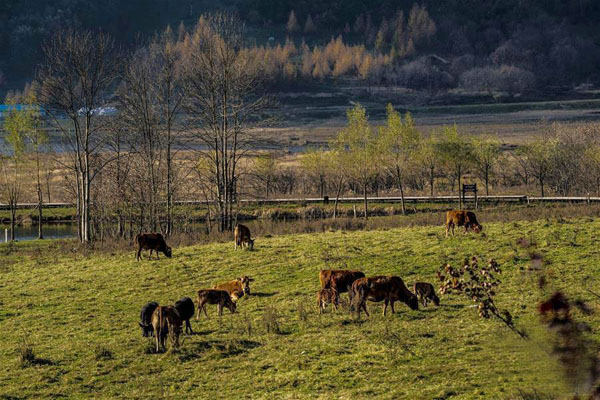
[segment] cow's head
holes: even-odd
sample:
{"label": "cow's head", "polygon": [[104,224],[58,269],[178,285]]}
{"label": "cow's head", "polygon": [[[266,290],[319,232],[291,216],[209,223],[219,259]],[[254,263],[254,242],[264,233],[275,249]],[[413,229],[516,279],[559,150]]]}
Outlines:
{"label": "cow's head", "polygon": [[244,294],[249,295],[250,293],[250,289],[249,284],[255,280],[247,276],[243,276],[239,278],[236,279],[241,283],[243,290]]}
{"label": "cow's head", "polygon": [[248,242],[248,248],[249,250],[253,250],[254,243],[254,239],[250,239],[249,237]]}
{"label": "cow's head", "polygon": [[169,246],[168,245],[165,249],[164,254],[169,258],[173,257],[172,256],[172,248]]}
{"label": "cow's head", "polygon": [[407,300],[406,303],[412,310],[418,310],[418,299],[416,295],[412,294],[411,294]]}
{"label": "cow's head", "polygon": [[143,337],[149,337],[153,335],[153,326],[150,324],[146,325],[141,322],[138,322],[142,330],[142,333]]}
{"label": "cow's head", "polygon": [[473,227],[474,232],[479,233],[481,232],[483,228],[482,225],[478,224],[474,224]]}

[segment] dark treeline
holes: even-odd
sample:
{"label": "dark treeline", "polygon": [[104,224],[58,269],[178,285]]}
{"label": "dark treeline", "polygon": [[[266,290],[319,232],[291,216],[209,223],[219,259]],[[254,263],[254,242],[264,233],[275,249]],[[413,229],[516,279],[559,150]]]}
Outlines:
{"label": "dark treeline", "polygon": [[[369,56],[356,61],[360,49],[354,49],[354,63],[347,54],[345,64],[338,66],[343,70],[351,63],[357,64],[351,76],[369,80],[373,83],[406,86],[418,89],[442,89],[459,88],[471,91],[493,90],[514,93],[550,86],[595,82],[598,78],[596,66],[600,59],[600,39],[595,25],[600,16],[600,3],[588,0],[550,1],[524,1],[520,0],[463,2],[453,0],[416,2],[412,1],[310,1],[240,0],[228,3],[227,8],[237,12],[251,29],[251,36],[258,45],[283,43],[287,37],[294,41],[298,51],[290,55],[293,59],[281,73],[289,79],[320,79],[346,75],[334,73],[336,63],[323,61],[307,74],[304,41],[313,53],[312,59],[318,61],[322,47],[331,38],[341,36],[346,44],[364,45]],[[208,7],[225,6],[196,0],[173,3],[166,1],[126,1],[84,2],[80,0],[40,1],[33,8],[25,1],[12,0],[0,4],[0,86],[14,89],[33,76],[35,66],[41,59],[41,44],[60,28],[95,28],[117,37],[122,44],[131,44],[139,40],[138,35],[149,36],[170,24],[175,31],[181,22],[191,26]],[[272,35],[276,38],[273,43],[266,40]]]}

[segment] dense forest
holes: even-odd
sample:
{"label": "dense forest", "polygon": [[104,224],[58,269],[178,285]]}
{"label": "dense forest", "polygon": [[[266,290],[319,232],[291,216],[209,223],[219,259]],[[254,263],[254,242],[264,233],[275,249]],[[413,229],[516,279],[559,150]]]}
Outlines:
{"label": "dense forest", "polygon": [[513,93],[559,86],[566,87],[599,81],[597,66],[600,62],[600,33],[595,25],[600,17],[600,3],[589,0],[484,0],[478,1],[430,0],[415,4],[413,0],[390,1],[326,0],[322,1],[236,0],[213,2],[198,0],[175,2],[164,0],[108,0],[101,2],[78,0],[39,0],[33,8],[28,0],[1,0],[0,8],[0,92],[21,87],[32,78],[40,57],[42,43],[63,27],[98,29],[110,34],[127,48],[138,44],[167,26],[191,28],[201,14],[214,8],[225,9],[238,13],[248,26],[248,44],[262,49],[270,60],[278,82],[349,77],[367,80],[373,84],[397,85],[430,90],[457,88],[474,91],[493,90]]}

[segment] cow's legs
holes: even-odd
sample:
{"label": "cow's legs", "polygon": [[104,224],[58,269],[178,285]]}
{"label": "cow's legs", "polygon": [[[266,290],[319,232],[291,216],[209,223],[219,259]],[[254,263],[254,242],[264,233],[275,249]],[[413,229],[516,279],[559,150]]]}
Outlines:
{"label": "cow's legs", "polygon": [[152,256],[152,251],[154,250],[150,249],[150,252],[148,258],[150,261]]}
{"label": "cow's legs", "polygon": [[141,258],[141,254],[142,248],[143,247],[139,246],[136,256],[136,261],[139,261]]}
{"label": "cow's legs", "polygon": [[445,237],[448,237],[449,230],[450,228],[450,224],[446,224],[446,233]]}
{"label": "cow's legs", "polygon": [[200,314],[202,310],[203,310],[206,317],[208,318],[208,315],[206,310],[205,303],[199,301],[198,304],[196,319],[197,320],[199,320]]}
{"label": "cow's legs", "polygon": [[386,299],[384,301],[383,314],[385,317],[387,309],[389,301],[390,300]]}
{"label": "cow's legs", "polygon": [[218,305],[217,303],[217,307],[218,315],[221,316],[222,316],[223,312],[223,308],[221,303],[219,303]]}
{"label": "cow's legs", "polygon": [[[159,351],[160,332],[158,332],[158,330],[155,334],[156,351],[157,354]],[[160,331],[160,327],[159,330]]]}
{"label": "cow's legs", "polygon": [[394,300],[392,300],[394,299],[390,300],[390,304],[391,308],[393,314],[395,314],[394,304]]}

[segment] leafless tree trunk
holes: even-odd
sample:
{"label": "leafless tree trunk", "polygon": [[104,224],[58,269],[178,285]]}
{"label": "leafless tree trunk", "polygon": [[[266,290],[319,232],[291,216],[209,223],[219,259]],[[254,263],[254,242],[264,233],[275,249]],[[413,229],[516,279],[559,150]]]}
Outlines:
{"label": "leafless tree trunk", "polygon": [[[60,32],[44,47],[45,60],[38,71],[39,92],[38,99],[54,124],[62,133],[69,150],[75,154],[75,165],[78,182],[77,199],[79,211],[80,241],[86,243],[92,242],[91,229],[91,185],[95,176],[103,167],[98,165],[92,173],[92,155],[103,147],[102,127],[102,117],[98,116],[98,108],[105,104],[115,78],[114,47],[113,41],[108,35],[98,32],[69,30]],[[71,124],[59,123],[59,116],[66,116]]]}
{"label": "leafless tree trunk", "polygon": [[200,153],[212,163],[213,179],[217,190],[217,203],[220,231],[233,229],[234,214],[234,204],[237,200],[237,191],[238,163],[245,153],[250,136],[249,129],[260,112],[264,110],[270,105],[269,98],[261,93],[261,89],[264,76],[262,64],[254,54],[245,50],[243,46],[243,24],[234,16],[227,14],[216,14],[202,17],[192,34],[183,41],[184,53],[188,55],[184,88],[186,101],[185,108],[190,119],[191,125],[199,127],[196,136],[210,151]]}

